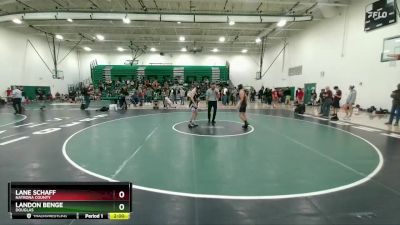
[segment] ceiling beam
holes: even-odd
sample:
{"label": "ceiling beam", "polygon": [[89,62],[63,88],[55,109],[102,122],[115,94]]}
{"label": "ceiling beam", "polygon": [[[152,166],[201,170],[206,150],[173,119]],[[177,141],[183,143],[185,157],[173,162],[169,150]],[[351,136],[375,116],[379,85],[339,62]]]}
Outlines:
{"label": "ceiling beam", "polygon": [[[75,24],[67,23],[62,24],[50,23],[42,23],[44,22],[37,23],[31,22],[30,24],[40,27],[50,27],[61,28],[59,27],[68,28],[82,27],[93,28],[102,28],[106,29],[111,28],[136,29],[150,29],[149,25],[142,25],[128,24],[130,25],[122,24],[113,24],[109,25],[103,24],[83,24],[73,23]],[[273,29],[271,28],[266,28],[247,26],[216,26],[212,27],[208,26],[187,26],[165,25],[161,25],[156,28],[161,29],[171,29],[184,30],[188,29],[193,30],[193,29],[204,30],[255,30],[253,31],[268,29]],[[300,31],[305,29],[296,28],[292,28],[282,27],[284,28],[279,28],[280,30],[291,31]],[[19,27],[21,26],[13,25],[12,23],[12,27]]]}
{"label": "ceiling beam", "polygon": [[89,1],[92,5],[93,6],[97,9],[100,7],[92,0],[86,0]]}
{"label": "ceiling beam", "polygon": [[[121,37],[129,39],[136,38],[145,38],[153,41],[156,40],[163,39],[163,41],[167,40],[177,40],[178,36],[177,35],[173,35],[159,34],[155,36],[151,34],[145,33],[132,33],[118,34],[112,33],[114,34],[106,34],[108,35],[102,34],[105,36],[105,40],[102,42],[107,42],[108,40],[112,40],[118,37],[118,38]],[[217,40],[218,40],[221,35],[187,35],[185,36],[187,40],[203,40],[202,38]],[[75,35],[79,33],[85,33],[86,35],[94,37],[95,33],[91,34],[84,30],[79,30],[81,31],[71,32],[63,32],[60,34],[67,35]],[[252,35],[254,36],[240,36],[239,39],[242,40],[252,40],[252,41],[258,36]],[[283,39],[288,38],[285,36],[277,36],[273,37],[268,38],[272,40],[277,39]],[[226,36],[227,42],[232,37],[233,39],[233,36]],[[51,33],[52,31],[47,30],[47,32]]]}
{"label": "ceiling beam", "polygon": [[[41,14],[51,14],[51,13],[63,15],[63,14],[76,15],[82,16],[86,14],[88,15],[93,14],[99,14],[97,15],[105,14],[109,14],[109,16],[120,14],[127,14],[132,16],[139,15],[168,15],[189,16],[236,16],[243,17],[241,16],[248,17],[282,17],[282,15],[280,14],[263,13],[259,13],[233,12],[235,13],[229,12],[214,11],[210,12],[192,12],[172,11],[154,12],[132,11],[127,11],[123,10],[119,11],[114,11],[112,12],[100,9],[101,10],[92,11],[80,8],[79,9],[69,8],[66,10],[54,11],[54,9],[40,10],[34,9],[38,12],[34,12],[38,17]],[[283,17],[293,18],[307,16],[300,14],[293,15],[288,15]],[[10,15],[14,15],[27,13],[24,11],[16,11],[9,14]],[[33,15],[33,12],[28,13]],[[88,16],[87,19],[91,19]],[[92,0],[87,1],[93,2]],[[17,0],[15,1],[21,1]],[[107,19],[110,20],[110,18]]]}
{"label": "ceiling beam", "polygon": [[147,11],[147,7],[146,6],[142,0],[138,0],[139,3],[142,8],[142,10],[146,12]]}
{"label": "ceiling beam", "polygon": [[39,10],[25,3],[20,0],[15,0],[16,2],[30,9],[35,11],[39,11]]}
{"label": "ceiling beam", "polygon": [[[162,44],[175,44],[181,46],[189,45],[193,44],[193,42],[199,43],[208,44],[212,45],[216,47],[221,46],[219,47],[227,46],[236,45],[234,46],[252,45],[257,46],[257,44],[253,41],[237,41],[232,44],[233,43],[221,44],[220,42],[216,41],[203,41],[205,40],[188,41],[182,42],[174,40],[165,40],[160,43]],[[124,40],[120,39],[116,40],[118,39],[113,40],[113,39],[106,40],[102,42],[93,42],[93,40],[89,39],[86,40],[88,41],[99,44],[104,45],[128,43],[131,39],[127,38]],[[139,40],[135,40],[131,38],[134,42],[135,43],[154,43],[154,41]],[[65,39],[69,41],[77,41],[80,39],[70,38],[68,36],[64,36]],[[268,44],[272,44],[275,40],[269,40]]]}

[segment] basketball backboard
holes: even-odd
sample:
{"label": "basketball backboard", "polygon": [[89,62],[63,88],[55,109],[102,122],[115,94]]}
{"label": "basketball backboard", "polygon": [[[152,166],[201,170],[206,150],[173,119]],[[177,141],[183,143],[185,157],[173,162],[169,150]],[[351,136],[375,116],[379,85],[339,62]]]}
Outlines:
{"label": "basketball backboard", "polygon": [[383,42],[383,48],[381,56],[381,61],[383,62],[400,60],[399,56],[400,54],[400,36],[394,36],[396,37],[385,38]]}

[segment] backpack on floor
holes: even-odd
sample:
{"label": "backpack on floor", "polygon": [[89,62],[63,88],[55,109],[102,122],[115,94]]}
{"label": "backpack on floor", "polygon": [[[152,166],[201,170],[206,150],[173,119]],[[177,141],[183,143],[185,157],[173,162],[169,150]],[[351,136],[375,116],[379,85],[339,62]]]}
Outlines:
{"label": "backpack on floor", "polygon": [[372,113],[377,110],[376,107],[372,106],[366,110],[368,111],[366,112]]}
{"label": "backpack on floor", "polygon": [[300,104],[298,105],[297,105],[295,109],[295,113],[300,114],[304,114],[305,112],[305,105],[304,104]]}
{"label": "backpack on floor", "polygon": [[105,106],[104,106],[99,109],[95,111],[105,112],[109,111],[109,107]]}
{"label": "backpack on floor", "polygon": [[337,115],[333,115],[331,118],[331,121],[338,121],[339,119]]}

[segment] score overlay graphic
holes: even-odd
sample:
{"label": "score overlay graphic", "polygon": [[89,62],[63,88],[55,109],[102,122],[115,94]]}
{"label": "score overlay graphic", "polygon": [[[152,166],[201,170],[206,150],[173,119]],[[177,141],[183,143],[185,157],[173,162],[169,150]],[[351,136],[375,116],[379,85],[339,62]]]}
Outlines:
{"label": "score overlay graphic", "polygon": [[35,182],[10,182],[8,185],[8,210],[12,219],[99,219],[122,220],[130,219],[132,211],[132,184],[128,182]]}

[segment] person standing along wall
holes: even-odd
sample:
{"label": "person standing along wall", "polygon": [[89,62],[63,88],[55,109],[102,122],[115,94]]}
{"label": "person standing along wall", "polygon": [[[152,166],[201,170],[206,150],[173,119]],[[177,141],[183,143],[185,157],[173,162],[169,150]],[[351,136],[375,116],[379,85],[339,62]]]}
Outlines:
{"label": "person standing along wall", "polygon": [[394,125],[395,126],[399,126],[400,114],[400,84],[397,85],[397,90],[394,90],[391,95],[392,100],[393,99],[392,103],[392,107],[389,120],[387,123],[384,124],[388,125],[392,125],[395,115],[396,117],[396,121]]}
{"label": "person standing along wall", "polygon": [[326,118],[329,118],[331,104],[332,106],[332,101],[333,94],[328,85],[325,89],[324,96],[323,96],[324,98],[322,106],[322,116]]}
{"label": "person standing along wall", "polygon": [[44,110],[45,106],[44,104],[45,100],[45,95],[44,90],[40,89],[42,88],[38,88],[36,89],[36,93],[38,100],[38,101],[41,106],[40,105],[40,110]]}
{"label": "person standing along wall", "polygon": [[332,120],[337,121],[338,119],[338,118],[337,114],[340,108],[340,101],[342,97],[342,92],[337,85],[336,87],[335,85],[334,89],[336,93],[335,94],[333,98],[333,104],[332,102],[333,110],[333,115],[331,119]]}
{"label": "person standing along wall", "polygon": [[304,98],[305,94],[302,88],[299,88],[297,94],[297,103],[299,104],[303,104],[304,102]]}
{"label": "person standing along wall", "polygon": [[344,107],[346,113],[345,120],[350,120],[351,117],[353,112],[353,107],[356,101],[357,93],[355,89],[354,91],[354,87],[352,84],[349,88],[350,92],[346,100],[346,103]]}
{"label": "person standing along wall", "polygon": [[83,100],[83,104],[81,105],[81,109],[83,109],[83,110],[88,108],[90,104],[90,90],[88,85],[86,85],[82,90]]}
{"label": "person standing along wall", "polygon": [[284,91],[283,93],[285,97],[285,105],[290,105],[291,97],[291,91],[289,87],[287,87]]}

